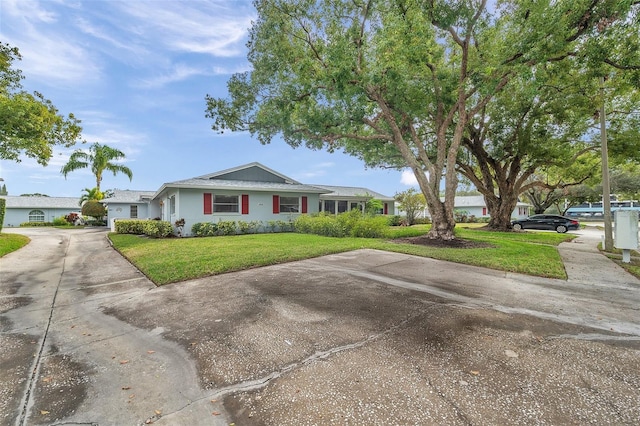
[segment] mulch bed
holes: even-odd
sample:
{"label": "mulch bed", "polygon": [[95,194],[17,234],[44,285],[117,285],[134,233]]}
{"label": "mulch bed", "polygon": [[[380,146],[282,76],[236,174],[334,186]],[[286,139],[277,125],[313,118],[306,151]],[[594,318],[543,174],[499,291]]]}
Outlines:
{"label": "mulch bed", "polygon": [[467,240],[458,238],[451,240],[445,240],[428,238],[427,236],[420,236],[416,237],[411,237],[394,239],[392,242],[398,243],[420,245],[442,248],[462,248],[466,249],[473,248],[485,248],[494,247],[492,244],[481,242]]}

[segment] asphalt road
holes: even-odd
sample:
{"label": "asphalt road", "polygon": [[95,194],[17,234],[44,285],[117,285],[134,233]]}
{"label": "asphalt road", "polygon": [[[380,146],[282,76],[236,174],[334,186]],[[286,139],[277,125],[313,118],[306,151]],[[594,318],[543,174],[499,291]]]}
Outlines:
{"label": "asphalt road", "polygon": [[177,425],[422,424],[636,424],[640,416],[640,284],[592,248],[598,236],[589,234],[560,248],[570,279],[548,280],[398,254],[364,250],[179,283],[157,288],[109,246],[104,230],[32,229],[7,230],[29,235],[33,242],[0,260],[0,423],[8,425],[67,424],[126,425],[152,424]]}

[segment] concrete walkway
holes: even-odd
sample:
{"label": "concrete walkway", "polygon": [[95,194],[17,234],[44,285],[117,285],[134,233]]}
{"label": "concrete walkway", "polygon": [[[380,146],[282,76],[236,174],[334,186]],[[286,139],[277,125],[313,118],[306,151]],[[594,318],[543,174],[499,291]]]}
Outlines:
{"label": "concrete walkway", "polygon": [[580,236],[570,242],[560,244],[558,249],[565,266],[569,282],[574,282],[597,285],[632,287],[640,288],[640,281],[604,255],[598,249],[598,244],[603,241],[603,232],[595,227],[589,227],[575,232]]}

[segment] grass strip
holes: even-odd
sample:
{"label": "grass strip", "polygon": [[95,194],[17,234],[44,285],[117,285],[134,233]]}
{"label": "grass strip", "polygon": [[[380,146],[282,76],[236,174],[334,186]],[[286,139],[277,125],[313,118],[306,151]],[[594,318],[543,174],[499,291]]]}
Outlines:
{"label": "grass strip", "polygon": [[566,278],[564,267],[555,246],[573,236],[563,234],[526,232],[522,233],[503,233],[461,228],[456,230],[457,237],[492,244],[491,248],[442,248],[394,242],[390,238],[403,238],[423,235],[428,231],[428,226],[390,228],[386,239],[335,238],[306,234],[287,233],[279,234],[262,234],[219,237],[172,239],[151,239],[133,235],[109,234],[115,247],[154,282],[158,285],[206,276],[304,259],[365,248],[377,249],[439,259],[517,273],[556,278]]}
{"label": "grass strip", "polygon": [[17,250],[28,244],[31,240],[29,238],[23,235],[10,233],[0,233],[0,257]]}

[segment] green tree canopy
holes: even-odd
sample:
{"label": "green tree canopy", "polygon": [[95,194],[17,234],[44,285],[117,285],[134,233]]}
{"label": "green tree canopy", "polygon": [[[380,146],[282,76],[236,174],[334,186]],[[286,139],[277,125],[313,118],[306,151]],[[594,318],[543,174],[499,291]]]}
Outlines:
{"label": "green tree canopy", "polygon": [[106,210],[105,206],[98,201],[94,200],[90,200],[85,203],[82,207],[81,212],[84,215],[93,217],[97,220],[101,220],[106,214]]}
{"label": "green tree canopy", "polygon": [[118,173],[123,173],[131,180],[133,176],[132,171],[127,167],[113,161],[124,159],[126,155],[121,151],[99,143],[95,143],[90,146],[88,152],[81,150],[77,150],[72,153],[67,163],[62,167],[61,172],[66,179],[68,174],[79,169],[90,168],[96,179],[96,185],[95,189],[100,193],[100,185],[102,181],[104,171],[108,171],[112,172],[114,176]]}
{"label": "green tree canopy", "polygon": [[42,165],[47,165],[53,153],[53,147],[57,145],[68,147],[74,145],[79,138],[81,133],[80,121],[71,114],[66,117],[62,116],[52,102],[36,91],[32,94],[22,90],[21,81],[23,77],[20,70],[12,68],[14,61],[21,59],[18,49],[0,42],[0,159],[9,160],[20,162],[21,154],[33,158]]}
{"label": "green tree canopy", "polygon": [[[249,58],[253,71],[234,75],[228,83],[229,98],[207,97],[207,116],[212,119],[214,130],[248,131],[265,144],[280,134],[289,145],[332,150],[341,149],[373,166],[409,167],[414,173],[427,202],[432,217],[431,238],[454,239],[454,200],[457,183],[456,162],[469,120],[479,114],[514,77],[529,73],[534,65],[568,57],[598,23],[624,14],[630,6],[628,2],[549,1],[523,2],[515,0],[501,2],[493,11],[487,9],[485,0],[444,1],[420,0],[371,1],[257,0],[258,18],[250,31]],[[444,200],[439,198],[444,186]]]}
{"label": "green tree canopy", "polygon": [[99,201],[105,198],[105,194],[97,188],[84,188],[83,193],[80,198],[79,206],[81,206],[88,201]]}

